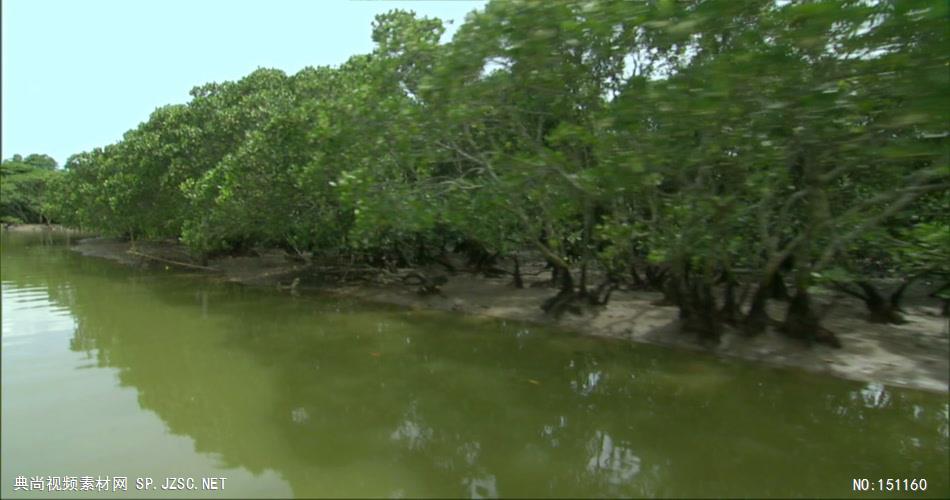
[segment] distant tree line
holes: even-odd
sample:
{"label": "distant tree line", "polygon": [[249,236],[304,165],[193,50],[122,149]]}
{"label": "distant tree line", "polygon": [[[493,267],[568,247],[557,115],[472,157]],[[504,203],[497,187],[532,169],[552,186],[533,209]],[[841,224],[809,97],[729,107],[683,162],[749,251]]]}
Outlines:
{"label": "distant tree line", "polygon": [[[866,301],[875,321],[900,322],[902,286],[888,295],[866,278],[875,275],[914,279],[950,275],[950,176],[948,170],[948,3],[928,0],[750,1],[595,0],[586,2],[494,1],[466,18],[449,44],[440,44],[443,23],[399,10],[378,16],[373,25],[374,50],[336,67],[307,68],[289,76],[279,70],[259,69],[237,82],[211,83],[192,89],[189,103],[162,107],[117,143],[72,156],[56,186],[56,216],[67,223],[132,238],[178,238],[201,258],[256,246],[275,246],[329,261],[376,266],[410,266],[446,261],[445,255],[459,251],[484,269],[506,267],[520,286],[519,258],[531,252],[548,262],[558,293],[543,305],[552,315],[586,304],[605,304],[611,290],[621,286],[657,289],[679,310],[684,328],[716,340],[727,323],[754,337],[771,324],[790,336],[836,345],[837,339],[820,325],[812,293],[816,285],[834,286]],[[785,318],[769,318],[764,305],[776,298],[790,302]]]}
{"label": "distant tree line", "polygon": [[48,196],[48,188],[52,179],[61,173],[57,168],[57,161],[45,154],[32,154],[25,157],[16,153],[12,158],[3,160],[0,164],[0,221],[4,224],[39,223],[49,223],[52,210]]}

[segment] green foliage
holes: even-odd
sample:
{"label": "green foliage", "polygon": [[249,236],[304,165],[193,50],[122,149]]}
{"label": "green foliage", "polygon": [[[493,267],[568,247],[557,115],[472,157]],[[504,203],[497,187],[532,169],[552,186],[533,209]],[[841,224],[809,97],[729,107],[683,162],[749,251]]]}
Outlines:
{"label": "green foliage", "polygon": [[32,154],[24,158],[20,155],[4,160],[0,166],[0,216],[4,223],[43,223],[50,222],[51,214],[50,199],[51,185],[60,174],[56,169],[57,165],[55,160],[47,155]]}
{"label": "green foliage", "polygon": [[[817,280],[868,270],[881,261],[895,274],[947,269],[948,124],[946,3],[917,0],[786,2],[721,0],[673,2],[604,0],[581,3],[494,1],[470,15],[449,44],[441,44],[442,22],[398,10],[378,17],[373,24],[374,51],[335,67],[307,68],[292,76],[262,68],[238,81],[196,86],[189,104],[161,108],[115,145],[71,157],[55,201],[63,220],[113,233],[147,237],[179,237],[199,255],[256,245],[273,245],[320,255],[411,261],[437,254],[451,244],[469,240],[504,256],[530,247],[563,269],[592,266],[615,272],[640,263],[671,266],[676,277],[697,276],[708,286],[723,269],[750,268],[764,281],[792,256],[796,288],[806,291]],[[35,155],[15,164],[44,165]]]}

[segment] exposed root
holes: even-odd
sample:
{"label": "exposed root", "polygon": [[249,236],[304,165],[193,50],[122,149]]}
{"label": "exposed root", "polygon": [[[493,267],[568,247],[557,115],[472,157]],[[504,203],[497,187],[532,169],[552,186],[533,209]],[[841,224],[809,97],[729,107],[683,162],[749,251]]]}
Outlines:
{"label": "exposed root", "polygon": [[584,298],[572,289],[562,288],[558,294],[546,300],[542,303],[541,308],[546,313],[558,319],[565,311],[578,315],[582,313],[580,306],[576,302]]}
{"label": "exposed root", "polygon": [[447,276],[438,276],[428,277],[417,271],[412,271],[402,278],[403,282],[410,285],[419,285],[417,293],[421,295],[442,295],[441,286],[445,285],[448,281]]}
{"label": "exposed root", "polygon": [[164,258],[139,252],[131,249],[129,249],[126,253],[144,258],[157,261],[182,267],[217,272],[221,270],[212,267],[187,263]]}
{"label": "exposed root", "polygon": [[820,325],[819,319],[812,309],[810,298],[807,292],[799,290],[792,298],[785,321],[780,330],[790,337],[803,339],[810,344],[814,342],[825,344],[835,348],[842,348],[841,344],[834,333]]}
{"label": "exposed root", "polygon": [[869,312],[868,320],[875,323],[896,324],[903,324],[907,321],[902,317],[900,304],[903,293],[914,279],[904,281],[899,288],[890,295],[889,299],[885,299],[873,284],[864,280],[855,282],[861,291],[854,290],[842,283],[834,283],[835,288],[839,291],[862,300],[865,304]]}

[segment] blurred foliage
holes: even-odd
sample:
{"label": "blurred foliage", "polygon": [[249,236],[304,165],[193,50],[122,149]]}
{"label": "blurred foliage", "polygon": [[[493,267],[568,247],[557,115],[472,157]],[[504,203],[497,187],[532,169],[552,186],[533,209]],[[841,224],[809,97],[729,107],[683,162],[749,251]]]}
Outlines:
{"label": "blurred foliage", "polygon": [[133,237],[179,237],[199,255],[271,244],[317,255],[417,262],[472,240],[498,256],[531,248],[565,272],[591,266],[615,274],[637,265],[669,266],[673,279],[707,287],[725,270],[746,269],[764,285],[789,261],[795,289],[804,294],[823,274],[945,272],[948,267],[948,82],[947,3],[927,0],[747,1],[732,0],[539,2],[492,1],[483,10],[470,13],[449,44],[439,44],[443,23],[398,10],[379,16],[373,24],[374,51],[335,67],[308,68],[289,76],[278,70],[260,69],[238,81],[196,86],[188,104],[160,108],[117,144],[72,156],[57,202],[58,216],[69,223]]}

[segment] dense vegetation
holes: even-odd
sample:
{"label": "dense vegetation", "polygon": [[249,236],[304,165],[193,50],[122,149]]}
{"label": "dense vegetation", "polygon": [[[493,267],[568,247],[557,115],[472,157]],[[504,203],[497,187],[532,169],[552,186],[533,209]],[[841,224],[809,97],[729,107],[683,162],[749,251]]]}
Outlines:
{"label": "dense vegetation", "polygon": [[[949,273],[948,80],[947,3],[928,0],[756,1],[603,0],[584,2],[492,1],[483,11],[470,14],[449,44],[439,44],[443,23],[398,10],[377,17],[373,27],[375,50],[336,67],[307,68],[289,76],[278,70],[260,69],[238,81],[194,87],[188,104],[161,107],[118,143],[70,157],[57,203],[59,216],[68,223],[134,238],[178,238],[200,257],[258,246],[279,246],[317,260],[376,266],[418,266],[460,251],[482,267],[504,267],[517,276],[519,258],[534,253],[549,263],[559,293],[543,305],[551,313],[607,301],[610,290],[619,286],[654,287],[679,308],[685,328],[715,340],[726,323],[754,336],[775,322],[787,335],[836,344],[835,335],[821,328],[812,295],[815,285],[830,285],[865,299],[876,321],[899,322],[901,288],[888,298],[865,278],[872,271],[905,279]],[[766,316],[766,300],[789,299],[788,315],[779,321]]]}
{"label": "dense vegetation", "polygon": [[24,158],[18,154],[0,163],[0,222],[7,224],[32,223],[49,223],[52,209],[48,196],[55,178],[61,174],[54,159],[46,155],[32,154]]}

